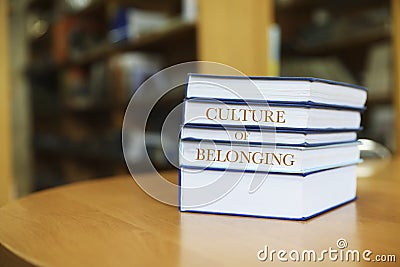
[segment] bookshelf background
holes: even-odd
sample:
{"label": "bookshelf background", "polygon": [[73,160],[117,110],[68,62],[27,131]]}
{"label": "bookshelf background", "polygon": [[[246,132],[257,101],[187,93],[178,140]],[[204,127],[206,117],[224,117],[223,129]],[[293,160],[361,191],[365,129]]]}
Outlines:
{"label": "bookshelf background", "polygon": [[[32,127],[31,136],[32,158],[32,190],[39,190],[71,182],[128,173],[123,158],[121,144],[121,130],[124,113],[131,94],[138,85],[152,74],[165,67],[187,61],[196,60],[196,24],[184,18],[181,1],[172,0],[130,1],[125,0],[107,1],[103,0],[83,1],[66,1],[32,0],[25,6],[28,23],[28,57],[26,69],[27,79],[31,97],[31,109]],[[159,22],[151,28],[136,29],[134,33],[128,28],[127,20],[146,15]],[[163,158],[154,158],[154,164],[161,169],[169,167]],[[165,101],[157,105],[158,111],[166,114],[170,104]],[[156,128],[157,121],[153,119],[149,126],[150,130]],[[133,82],[129,75],[137,77]]]}
{"label": "bookshelf background", "polygon": [[[357,83],[371,87],[368,101],[368,109],[363,117],[365,129],[360,135],[383,143],[394,151],[400,142],[400,111],[399,100],[400,84],[398,80],[400,57],[396,56],[400,48],[400,3],[395,0],[339,0],[334,2],[327,0],[271,0],[257,1],[223,0],[215,1],[197,0],[198,15],[189,19],[191,11],[185,10],[185,4],[197,1],[171,0],[91,0],[86,1],[60,0],[11,0],[10,9],[11,63],[18,62],[12,69],[12,82],[14,89],[13,109],[14,131],[25,133],[14,136],[14,173],[18,195],[24,195],[32,191],[75,181],[127,173],[120,146],[120,131],[124,112],[130,96],[140,81],[126,82],[131,70],[141,74],[143,80],[153,71],[178,63],[193,60],[206,60],[224,63],[234,67],[248,75],[263,75],[314,76]],[[156,12],[155,21],[165,20],[160,26],[114,42],[110,40],[110,33],[120,25],[123,12],[129,12],[133,9]],[[281,37],[278,44],[267,29],[278,24]],[[165,99],[158,107],[166,113],[175,99]],[[73,8],[72,2],[88,3],[87,7]],[[161,169],[170,167],[162,160],[155,164]],[[159,121],[153,118],[154,125],[150,129],[157,129]],[[26,90],[22,90],[22,79],[24,77]],[[279,51],[279,61],[275,54]]]}
{"label": "bookshelf background", "polygon": [[369,88],[367,109],[364,113],[363,120],[364,130],[360,132],[360,137],[372,139],[395,151],[395,134],[393,130],[395,126],[393,96],[395,91],[393,49],[393,41],[392,34],[394,10],[391,5],[391,1],[358,0],[346,1],[276,1],[276,21],[280,25],[282,34],[281,52],[281,75],[298,76],[308,75],[363,85]]}

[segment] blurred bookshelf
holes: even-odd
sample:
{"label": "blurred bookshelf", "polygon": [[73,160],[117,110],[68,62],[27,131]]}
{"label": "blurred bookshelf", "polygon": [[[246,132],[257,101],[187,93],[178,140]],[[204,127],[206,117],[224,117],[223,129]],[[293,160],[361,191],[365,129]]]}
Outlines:
{"label": "blurred bookshelf", "polygon": [[393,59],[393,18],[392,1],[386,0],[340,0],[336,1],[318,0],[275,0],[275,18],[281,32],[281,54],[280,67],[282,76],[311,76],[342,81],[367,86],[369,90],[366,110],[362,116],[364,128],[359,134],[360,138],[368,138],[380,142],[394,151],[396,147],[395,134],[394,130],[396,124],[395,115],[395,104],[393,99],[396,89],[394,74],[395,63]]}
{"label": "blurred bookshelf", "polygon": [[[185,1],[167,0],[117,0],[111,1],[99,0],[85,1],[63,0],[52,1],[46,0],[32,0],[26,8],[28,24],[27,33],[29,56],[26,72],[31,93],[32,121],[33,191],[81,180],[124,174],[128,173],[122,153],[121,132],[124,113],[131,96],[142,82],[162,68],[179,63],[197,59],[196,36],[196,19],[188,19],[184,6]],[[165,158],[157,156],[152,163],[159,169],[171,168]],[[167,114],[170,104],[157,105],[159,112]],[[152,120],[148,129],[158,129],[158,121]]]}
{"label": "blurred bookshelf", "polygon": [[[192,0],[30,0],[26,8],[26,38],[28,46],[28,63],[25,71],[30,91],[31,106],[32,149],[34,190],[41,189],[73,181],[127,173],[120,149],[121,126],[124,112],[130,97],[142,81],[158,70],[177,63],[193,60],[215,61],[229,65],[249,75],[314,76],[369,86],[368,108],[363,117],[365,128],[360,136],[373,139],[393,149],[400,143],[400,110],[399,61],[397,54],[400,50],[400,5],[397,0],[296,0],[240,1],[223,0],[213,1],[198,1],[199,11],[198,18],[190,19],[184,3]],[[279,43],[279,59],[274,58],[272,51],[274,40],[265,32],[271,25],[280,27]],[[145,29],[124,27],[130,21],[136,21],[135,12],[144,20],[151,18]],[[159,107],[164,115],[174,100],[163,101]],[[272,70],[270,62],[280,64],[280,72]],[[155,118],[149,128],[158,129],[159,118]],[[135,75],[143,77],[133,82],[127,78]],[[159,168],[169,168],[165,162],[157,162]]]}
{"label": "blurred bookshelf", "polygon": [[174,43],[181,40],[184,42],[192,40],[195,38],[196,29],[196,25],[192,23],[179,22],[169,26],[164,29],[161,29],[154,32],[148,33],[141,37],[131,41],[127,41],[116,44],[107,43],[94,48],[89,51],[86,51],[77,57],[72,58],[61,64],[61,66],[87,65],[99,60],[106,59],[116,54],[132,51],[163,51],[166,45]]}

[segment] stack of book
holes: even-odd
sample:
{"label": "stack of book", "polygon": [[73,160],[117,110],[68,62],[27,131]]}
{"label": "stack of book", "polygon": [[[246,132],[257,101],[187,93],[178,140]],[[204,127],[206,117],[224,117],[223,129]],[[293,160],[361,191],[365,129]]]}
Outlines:
{"label": "stack of book", "polygon": [[357,137],[357,132],[360,128],[361,116],[367,97],[367,89],[360,86],[314,78],[244,77],[189,74],[181,132],[180,149],[180,211],[187,211],[304,220],[351,201],[356,198],[356,164],[360,161]]}

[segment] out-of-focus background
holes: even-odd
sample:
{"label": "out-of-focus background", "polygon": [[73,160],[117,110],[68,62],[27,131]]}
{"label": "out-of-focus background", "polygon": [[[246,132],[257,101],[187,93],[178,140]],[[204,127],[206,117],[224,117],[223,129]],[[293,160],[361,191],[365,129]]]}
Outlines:
{"label": "out-of-focus background", "polygon": [[[255,1],[239,0],[1,0],[0,11],[1,20],[0,73],[1,91],[0,203],[12,197],[18,197],[40,190],[76,181],[119,175],[128,173],[122,154],[121,141],[121,130],[124,112],[131,96],[144,80],[165,67],[192,60],[208,60],[228,64],[249,75],[312,76],[369,86],[368,108],[363,117],[364,129],[359,136],[372,139],[395,151],[399,133],[395,131],[399,110],[400,86],[397,76],[400,59],[397,55],[400,48],[400,0],[259,0]],[[154,164],[159,170],[172,168],[162,153],[159,138],[164,116],[152,116],[148,123],[148,150]],[[176,103],[166,98],[157,105],[157,113],[166,115]]]}

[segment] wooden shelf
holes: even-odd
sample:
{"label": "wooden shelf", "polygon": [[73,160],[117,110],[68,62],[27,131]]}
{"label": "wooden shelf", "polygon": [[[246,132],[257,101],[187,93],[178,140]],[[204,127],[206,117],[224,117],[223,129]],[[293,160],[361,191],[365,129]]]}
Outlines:
{"label": "wooden shelf", "polygon": [[278,1],[276,5],[277,12],[289,12],[294,11],[298,12],[299,9],[303,10],[304,9],[309,9],[317,6],[324,5],[330,5],[335,4],[331,2],[333,1],[325,0],[294,0],[290,1]]}
{"label": "wooden shelf", "polygon": [[393,99],[388,95],[389,96],[368,96],[367,101],[367,106],[372,105],[378,105],[382,104],[386,105],[387,104],[391,104],[393,103]]}
{"label": "wooden shelf", "polygon": [[113,51],[113,47],[109,44],[102,44],[90,50],[83,53],[79,56],[69,59],[66,63],[61,65],[65,66],[73,66],[86,65],[91,63],[105,58],[109,56]]}
{"label": "wooden shelf", "polygon": [[[139,0],[115,0],[112,2],[122,6],[128,7],[132,7],[149,10],[160,11],[165,11],[170,12],[179,11],[181,3],[181,0],[145,0],[147,1]],[[101,7],[105,7],[105,6],[112,1],[102,0],[93,0],[91,4],[81,10],[68,12],[68,14],[79,15],[85,15],[90,14],[94,11]],[[46,9],[56,1],[52,0],[31,0],[28,4],[28,9]]]}
{"label": "wooden shelf", "polygon": [[346,9],[360,8],[369,8],[382,5],[388,3],[388,1],[366,0],[354,0],[350,1],[346,0],[339,0],[335,1],[327,0],[294,0],[290,1],[281,1],[284,3],[276,5],[277,12],[303,12],[301,11],[317,8],[326,8],[332,10],[337,10],[338,12],[342,12]]}
{"label": "wooden shelf", "polygon": [[357,47],[365,45],[369,45],[379,41],[386,40],[390,38],[390,28],[378,28],[376,29],[372,29],[365,32],[359,32],[347,37],[348,38],[338,39],[330,42],[326,42],[311,46],[307,45],[299,45],[294,48],[294,52],[306,55],[319,56],[333,54],[341,50],[353,49]]}
{"label": "wooden shelf", "polygon": [[115,164],[120,164],[124,165],[125,164],[122,152],[118,154],[114,152],[112,156],[109,152],[107,155],[102,155],[100,150],[94,151],[86,151],[83,149],[75,149],[77,148],[66,150],[58,148],[51,148],[35,146],[35,150],[38,156],[43,157],[48,157],[55,158],[53,157],[62,158],[67,158],[82,162],[82,164],[86,164],[89,162],[100,162],[110,164],[110,163]]}
{"label": "wooden shelf", "polygon": [[126,51],[143,50],[164,49],[172,44],[176,44],[176,41],[188,36],[192,36],[195,37],[196,28],[195,24],[189,23],[180,23],[169,26],[162,30],[155,32],[143,35],[137,39],[132,41],[115,45],[114,49],[118,51]]}
{"label": "wooden shelf", "polygon": [[196,28],[195,24],[179,23],[181,24],[176,24],[155,32],[144,34],[136,39],[129,41],[113,44],[103,44],[91,50],[84,53],[80,56],[70,60],[62,65],[71,66],[88,65],[95,61],[105,59],[112,55],[123,52],[132,51],[157,51],[164,50],[179,39],[187,37],[195,37]]}
{"label": "wooden shelf", "polygon": [[30,0],[28,4],[28,9],[47,9],[54,4],[54,1],[50,0]]}
{"label": "wooden shelf", "polygon": [[181,5],[181,1],[179,0],[145,0],[147,1],[139,0],[116,0],[117,3],[123,6],[128,7],[132,7],[149,10],[160,11],[166,12],[169,13],[174,13],[179,10]]}

